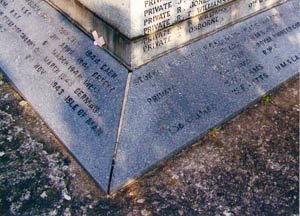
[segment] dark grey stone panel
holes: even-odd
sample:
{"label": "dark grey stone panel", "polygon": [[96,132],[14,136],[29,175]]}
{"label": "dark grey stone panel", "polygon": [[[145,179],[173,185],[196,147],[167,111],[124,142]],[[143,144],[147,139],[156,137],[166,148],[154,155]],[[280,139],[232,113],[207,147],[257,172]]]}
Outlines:
{"label": "dark grey stone panel", "polygon": [[24,96],[32,105],[50,127],[103,189],[107,189],[111,165],[120,117],[125,87],[128,75],[127,70],[103,50],[94,46],[91,40],[69,22],[59,13],[43,1],[35,0],[2,0],[0,4],[0,66]]}
{"label": "dark grey stone panel", "polygon": [[293,0],[207,38],[180,49],[142,67],[133,73],[116,159],[112,182],[112,189],[116,189],[127,181],[140,175],[161,160],[196,140],[211,128],[218,125],[244,109],[263,95],[300,72],[300,1]]}

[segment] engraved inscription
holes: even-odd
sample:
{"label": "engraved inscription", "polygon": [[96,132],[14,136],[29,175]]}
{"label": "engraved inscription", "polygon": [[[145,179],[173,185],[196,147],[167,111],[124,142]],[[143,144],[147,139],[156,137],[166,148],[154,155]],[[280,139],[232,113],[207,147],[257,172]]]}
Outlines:
{"label": "engraved inscription", "polygon": [[300,62],[300,53],[293,55],[289,58],[284,60],[275,66],[275,69],[278,71],[280,71],[287,68],[289,66],[298,62],[299,60]]}
{"label": "engraved inscription", "polygon": [[155,104],[168,97],[173,93],[176,91],[176,87],[173,85],[170,87],[166,88],[159,92],[155,94],[148,98],[147,99],[148,104],[152,105]]}
{"label": "engraved inscription", "polygon": [[[255,0],[250,2],[237,0],[238,1],[224,0],[193,0],[188,3],[182,0],[176,1],[153,1],[149,0],[145,1],[144,24],[144,34],[148,34],[143,40],[143,42],[140,47],[144,53],[156,55],[159,52],[165,51],[203,35],[230,24],[234,21],[241,19],[266,8],[273,4],[279,3],[282,0]],[[173,14],[176,10],[178,21],[190,18],[176,26],[170,27],[172,20],[172,15],[168,16],[169,13]],[[269,38],[265,38],[265,41],[261,41],[262,44]]]}
{"label": "engraved inscription", "polygon": [[[275,60],[269,62],[257,61],[258,59],[252,57],[253,53],[268,58],[278,54],[278,50],[285,49],[282,38],[299,31],[300,21],[292,21],[284,26],[275,20],[284,20],[284,15],[277,11],[269,15],[253,21],[243,26],[237,31],[231,31],[218,36],[211,40],[207,39],[202,45],[186,52],[181,52],[179,57],[174,61],[169,61],[165,62],[171,71],[176,71],[178,67],[191,68],[191,61],[197,61],[200,55],[205,61],[206,67],[211,68],[210,72],[216,81],[220,82],[223,91],[232,98],[244,98],[249,93],[258,91],[263,85],[271,82],[274,70],[280,72],[287,69],[300,62],[300,52],[290,53],[289,57]],[[158,88],[156,81],[161,79],[165,80],[163,73],[153,70],[135,76],[133,80],[134,85],[152,89],[144,98],[144,103],[151,109],[156,109],[159,107],[167,107],[175,98],[182,99],[188,87],[186,86],[171,85]],[[192,124],[197,124],[219,112],[219,105],[208,103],[197,109],[186,113],[184,117],[178,118],[165,116],[157,122],[157,126],[162,132],[172,136],[182,132]],[[168,118],[169,123],[165,123],[164,118]],[[214,53],[214,55],[207,55],[204,53]],[[273,66],[273,71],[270,71],[270,65]],[[166,113],[172,112],[169,109]],[[249,5],[253,6],[254,2]],[[194,70],[202,70],[198,68]],[[226,57],[223,56],[226,52]]]}
{"label": "engraved inscription", "polygon": [[175,0],[172,1],[168,0],[144,0],[144,14],[143,12],[144,18],[144,34],[150,34],[165,28],[177,22],[179,22],[200,14],[210,10],[231,1],[232,0],[191,0],[193,1]]}
{"label": "engraved inscription", "polygon": [[161,126],[162,131],[164,131],[168,133],[173,136],[174,135],[186,128],[191,124],[195,123],[199,123],[203,120],[207,119],[213,112],[217,111],[217,110],[216,106],[212,104],[213,105],[208,105],[204,107],[202,107],[187,114],[185,118],[185,119],[174,121],[176,122],[167,126]]}
{"label": "engraved inscription", "polygon": [[[0,33],[8,32],[16,37],[27,49],[32,50],[24,57],[24,61],[29,62],[36,76],[45,83],[44,87],[49,89],[54,92],[58,101],[63,101],[67,109],[71,110],[75,118],[83,122],[93,131],[95,135],[100,136],[104,133],[104,129],[99,123],[103,111],[97,101],[96,97],[105,92],[112,93],[117,89],[116,85],[119,80],[118,75],[110,64],[101,59],[98,55],[91,50],[75,50],[81,45],[76,35],[65,27],[56,23],[55,28],[52,33],[44,37],[38,37],[18,23],[28,17],[37,16],[47,22],[51,23],[55,22],[51,16],[38,4],[38,1],[30,0],[26,0],[20,4],[13,1],[4,0],[0,0]],[[48,54],[43,54],[40,49],[49,50]],[[97,70],[90,70],[97,64]],[[89,69],[91,74],[84,75]]]}

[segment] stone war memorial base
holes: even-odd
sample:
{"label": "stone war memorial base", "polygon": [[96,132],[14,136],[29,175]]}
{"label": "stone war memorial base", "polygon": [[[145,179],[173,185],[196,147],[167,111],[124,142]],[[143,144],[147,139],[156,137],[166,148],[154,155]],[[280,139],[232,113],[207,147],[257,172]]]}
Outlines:
{"label": "stone war memorial base", "polygon": [[[286,0],[263,0],[250,2],[247,0],[226,0],[222,1],[214,0],[205,1],[202,6],[203,11],[198,8],[201,13],[190,17],[190,19],[185,19],[174,23],[174,25],[169,25],[154,32],[145,32],[138,35],[128,35],[126,29],[121,32],[115,29],[120,26],[113,22],[114,26],[109,24],[86,8],[79,2],[71,0],[62,1],[58,0],[47,0],[79,26],[81,29],[89,34],[94,30],[100,31],[106,42],[105,49],[116,58],[123,62],[123,64],[131,70],[133,70],[163,55],[176,49],[180,46],[186,45],[211,34],[223,29],[282,3],[286,2]],[[184,13],[192,14],[196,12],[194,6],[196,1],[180,1],[176,7],[176,1],[172,0],[173,7],[186,8]],[[137,16],[132,25],[136,24],[140,20],[145,20],[145,25],[140,25],[138,29],[141,31],[148,28],[147,21],[153,16],[157,15],[164,12],[158,12],[153,15],[145,17],[134,13]],[[170,19],[176,19],[173,17],[183,16],[182,13],[175,13],[174,9],[170,9],[170,13],[174,12],[175,14],[170,15]],[[120,25],[122,26],[123,20],[116,16],[119,20]],[[113,7],[109,10],[113,13],[117,13]],[[149,9],[145,9],[144,13],[148,15]],[[144,11],[142,7],[137,11]],[[90,4],[91,1],[86,1],[86,4]],[[159,22],[158,24],[164,22],[165,19]],[[136,1],[138,3],[143,1]],[[187,9],[187,5],[190,5]]]}
{"label": "stone war memorial base", "polygon": [[187,45],[167,53],[152,61],[135,68],[124,67],[127,63],[113,57],[107,51],[96,46],[90,38],[60,13],[45,1],[32,0],[28,1],[17,0],[13,1],[1,1],[0,8],[0,66],[18,90],[39,114],[45,122],[104,191],[113,191],[139,177],[162,161],[196,141],[211,129],[225,122],[283,83],[298,75],[300,71],[300,4],[299,0],[277,1],[282,3],[202,39],[193,41]]}

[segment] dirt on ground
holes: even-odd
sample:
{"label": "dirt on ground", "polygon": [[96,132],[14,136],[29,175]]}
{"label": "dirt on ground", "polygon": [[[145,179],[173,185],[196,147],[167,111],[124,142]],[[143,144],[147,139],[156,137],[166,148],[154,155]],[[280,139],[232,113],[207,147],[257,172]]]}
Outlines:
{"label": "dirt on ground", "polygon": [[226,216],[237,215],[299,215],[299,82],[299,77],[293,79],[236,117],[220,127],[213,129],[195,144],[168,160],[160,164],[158,168],[148,173],[130,185],[109,195],[100,190],[95,183],[86,173],[47,127],[26,101],[15,91],[10,83],[0,74],[0,215],[140,215],[144,216],[157,215],[222,215]]}

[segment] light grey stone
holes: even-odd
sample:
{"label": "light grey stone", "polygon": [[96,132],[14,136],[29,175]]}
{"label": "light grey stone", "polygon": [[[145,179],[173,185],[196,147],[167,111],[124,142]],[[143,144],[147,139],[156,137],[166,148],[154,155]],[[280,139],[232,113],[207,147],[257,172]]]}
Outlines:
{"label": "light grey stone", "polygon": [[[89,35],[93,30],[97,30],[105,38],[107,51],[113,55],[129,68],[132,70],[177,48],[188,44],[224,28],[228,27],[249,17],[257,14],[265,10],[287,1],[288,0],[265,0],[259,1],[235,0],[208,11],[202,14],[163,29],[154,33],[133,39],[129,39],[102,20],[98,18],[92,13],[77,2],[69,0],[64,1],[58,0],[47,0],[58,7],[72,19],[76,21]],[[197,1],[186,1],[190,4]],[[131,22],[137,22],[133,18]],[[136,1],[140,3],[144,1]]]}
{"label": "light grey stone", "polygon": [[197,16],[207,11],[235,0],[207,0],[203,1],[195,0],[140,0],[128,0],[124,1],[112,0],[104,0],[100,1],[96,0],[77,0],[80,2],[103,19],[116,28],[130,39],[150,34],[192,17]]}
{"label": "light grey stone", "polygon": [[103,189],[106,190],[108,186],[112,160],[116,140],[124,94],[128,73],[124,67],[103,50],[93,45],[93,41],[69,22],[59,13],[45,2],[37,0],[30,0],[26,1],[18,0],[11,1],[3,0],[0,4],[0,66],[19,90],[59,138]]}
{"label": "light grey stone", "polygon": [[130,180],[139,176],[162,160],[197,140],[210,129],[222,123],[243,110],[262,96],[282,83],[300,73],[300,1],[292,0],[286,3],[213,35],[162,57],[133,72],[120,138],[118,145],[112,181],[111,189],[114,190]]}
{"label": "light grey stone", "polygon": [[94,0],[77,0],[80,2],[86,7],[88,8],[95,13],[104,20],[116,28],[125,35],[130,38],[133,32],[132,27],[132,7],[138,3],[140,1],[123,0],[125,1],[111,0],[100,0],[102,1]]}

